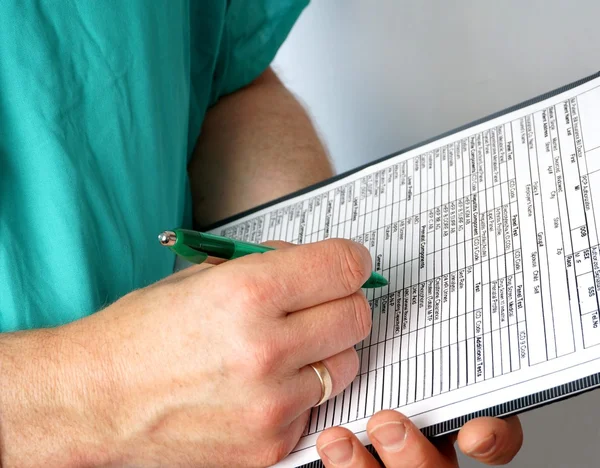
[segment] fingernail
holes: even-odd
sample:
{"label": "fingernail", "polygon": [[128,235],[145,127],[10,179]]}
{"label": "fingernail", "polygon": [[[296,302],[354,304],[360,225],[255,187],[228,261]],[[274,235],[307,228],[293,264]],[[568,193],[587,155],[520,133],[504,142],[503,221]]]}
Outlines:
{"label": "fingernail", "polygon": [[390,451],[398,451],[403,447],[406,435],[406,428],[403,422],[393,421],[395,422],[387,422],[375,427],[371,432],[370,435],[378,441],[385,450]]}
{"label": "fingernail", "polygon": [[330,461],[335,465],[342,465],[351,461],[353,454],[353,446],[351,442],[348,438],[341,438],[332,441],[322,446],[321,445],[321,450]]}
{"label": "fingernail", "polygon": [[479,457],[486,455],[494,449],[496,438],[495,434],[491,434],[491,435],[474,445],[474,447],[469,450],[468,454],[472,456]]}

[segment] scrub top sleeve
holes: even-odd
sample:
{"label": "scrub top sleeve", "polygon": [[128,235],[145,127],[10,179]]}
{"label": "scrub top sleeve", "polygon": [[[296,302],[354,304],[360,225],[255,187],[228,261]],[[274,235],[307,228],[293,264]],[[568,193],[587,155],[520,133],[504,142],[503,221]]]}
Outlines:
{"label": "scrub top sleeve", "polygon": [[267,69],[301,13],[308,4],[310,0],[263,0],[250,2],[246,0],[231,0],[227,10],[221,44],[213,78],[213,82],[210,105],[214,105],[219,98],[235,91],[249,84]]}

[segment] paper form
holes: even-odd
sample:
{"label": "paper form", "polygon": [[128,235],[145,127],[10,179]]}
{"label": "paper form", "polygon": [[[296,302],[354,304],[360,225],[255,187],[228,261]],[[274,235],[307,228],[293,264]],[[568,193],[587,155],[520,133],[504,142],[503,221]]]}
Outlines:
{"label": "paper form", "polygon": [[400,409],[430,436],[455,430],[476,414],[505,415],[600,384],[600,318],[599,314],[600,262],[599,234],[600,210],[600,77],[569,91],[438,140],[376,164],[320,188],[264,209],[212,231],[227,236],[255,242],[278,239],[300,244],[338,237],[353,239],[370,249],[374,269],[389,279],[389,287],[366,291],[373,313],[372,334],[356,346],[361,361],[359,375],[343,393],[312,411],[309,423],[296,449],[280,466],[298,466],[319,459],[314,445],[321,430],[338,424],[348,427],[367,445],[365,430],[369,416],[382,409]]}

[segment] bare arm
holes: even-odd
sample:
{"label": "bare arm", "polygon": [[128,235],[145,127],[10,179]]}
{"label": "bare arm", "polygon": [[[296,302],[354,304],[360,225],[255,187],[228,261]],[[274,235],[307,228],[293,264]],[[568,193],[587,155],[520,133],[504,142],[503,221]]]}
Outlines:
{"label": "bare arm", "polygon": [[309,118],[300,104],[281,82],[272,70],[268,69],[249,86],[220,100],[207,114],[189,171],[193,196],[195,223],[201,227],[320,181],[332,175],[332,168],[323,147]]}
{"label": "bare arm", "polygon": [[44,465],[49,468],[61,466],[65,468],[102,465],[108,448],[107,440],[114,440],[112,426],[108,418],[97,418],[99,414],[112,414],[115,407],[99,396],[108,393],[116,375],[107,352],[102,351],[110,348],[102,346],[104,332],[87,320],[87,334],[72,335],[67,330],[82,328],[77,322],[67,326],[53,329],[0,334],[0,467],[21,467],[25,468]]}

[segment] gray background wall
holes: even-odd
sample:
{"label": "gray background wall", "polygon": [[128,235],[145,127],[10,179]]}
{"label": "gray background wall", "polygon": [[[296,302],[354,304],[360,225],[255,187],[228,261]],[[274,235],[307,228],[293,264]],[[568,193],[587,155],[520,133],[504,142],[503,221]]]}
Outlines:
{"label": "gray background wall", "polygon": [[[468,0],[410,2],[406,0],[312,0],[276,58],[275,67],[284,81],[306,105],[339,171],[343,171],[385,155],[600,70],[600,0],[507,0],[495,2]],[[600,467],[600,395],[597,391],[522,415],[525,437],[524,447],[510,467]],[[481,466],[461,457],[461,467]]]}

